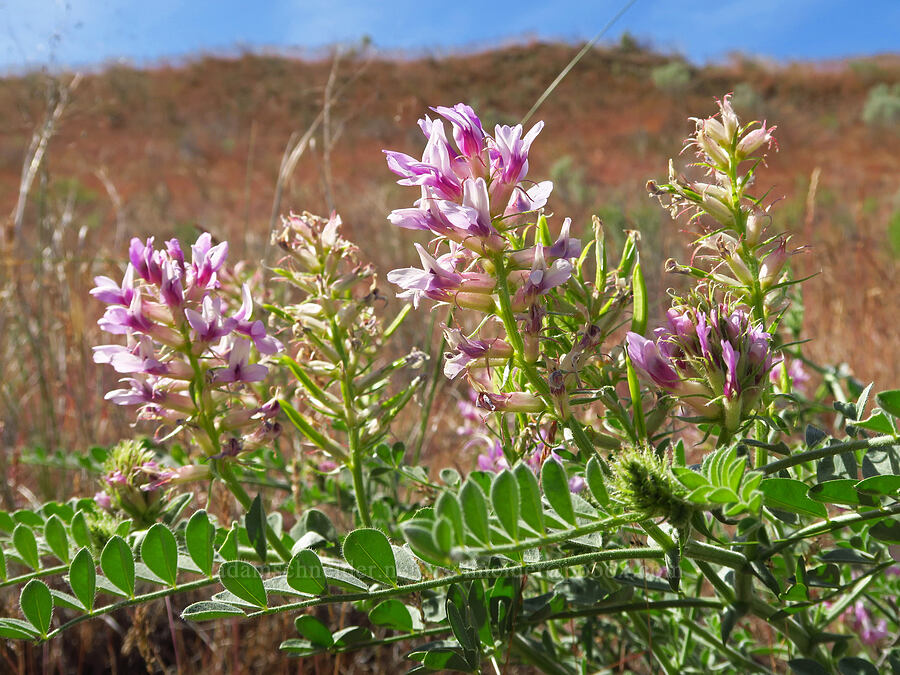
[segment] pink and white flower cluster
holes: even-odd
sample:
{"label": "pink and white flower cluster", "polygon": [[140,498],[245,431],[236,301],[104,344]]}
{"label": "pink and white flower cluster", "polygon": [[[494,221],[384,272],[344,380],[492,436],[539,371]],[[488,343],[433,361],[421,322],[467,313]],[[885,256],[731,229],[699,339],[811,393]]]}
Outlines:
{"label": "pink and white flower cluster", "polygon": [[[497,313],[498,274],[511,297],[511,307],[520,323],[526,347],[525,357],[532,362],[538,358],[537,338],[546,312],[541,305],[541,297],[568,281],[574,269],[571,260],[581,255],[581,241],[570,236],[571,221],[566,219],[556,240],[548,245],[537,242],[527,247],[516,229],[531,219],[532,223],[552,192],[552,182],[527,183],[530,148],[544,125],[540,121],[525,134],[522,126],[496,125],[493,136],[487,133],[472,108],[461,103],[454,106],[432,108],[441,117],[418,120],[427,142],[421,160],[395,151],[385,151],[389,168],[400,177],[399,184],[419,187],[420,197],[413,207],[394,210],[388,218],[397,227],[430,232],[434,237],[431,247],[416,245],[422,266],[391,271],[387,278],[402,289],[398,296],[409,300],[417,307],[422,297],[489,314]],[[483,368],[514,355],[508,339],[466,337],[458,331],[449,331],[446,373],[451,379],[474,368]],[[451,138],[446,133],[445,120],[452,126]]]}
{"label": "pink and white flower cluster", "polygon": [[[191,259],[188,263],[177,239],[167,241],[164,248],[154,250],[152,237],[145,242],[135,238],[131,240],[128,263],[121,284],[103,275],[96,278],[91,294],[108,306],[98,325],[109,334],[126,336],[126,343],[94,346],[94,361],[108,364],[125,377],[120,380],[125,386],[107,393],[106,398],[118,405],[139,405],[139,418],[182,423],[201,413],[210,417],[224,411],[226,401],[233,403],[235,397],[246,399],[248,384],[264,381],[269,368],[253,359],[253,350],[262,355],[273,355],[284,348],[278,340],[268,334],[262,321],[252,319],[253,303],[248,285],[241,287],[241,305],[231,313],[219,280],[228,251],[227,241],[213,246],[210,234],[204,232],[191,248]],[[219,432],[232,431],[261,421],[268,424],[278,410],[277,403],[251,403],[248,410],[246,403],[222,415]]]}
{"label": "pink and white flower cluster", "polygon": [[633,332],[627,333],[626,342],[629,356],[637,370],[643,377],[676,397],[700,416],[722,422],[729,431],[734,431],[742,420],[752,411],[768,382],[769,373],[776,362],[771,335],[753,322],[745,308],[723,302],[714,304],[707,309],[689,306],[677,306],[667,311],[667,325],[655,329],[651,340]]}
{"label": "pink and white flower cluster", "polygon": [[[527,183],[529,149],[544,125],[541,121],[524,134],[522,126],[497,125],[493,136],[488,135],[471,107],[461,103],[451,107],[437,107],[432,109],[452,124],[453,144],[448,140],[443,121],[426,116],[418,122],[427,140],[421,161],[401,152],[385,151],[389,168],[400,177],[399,184],[420,187],[421,195],[414,207],[394,210],[389,216],[389,221],[400,228],[432,232],[437,243],[446,242],[450,251],[435,258],[423,247],[417,246],[423,267],[397,270],[389,273],[388,280],[404,289],[400,296],[410,298],[416,306],[422,297],[485,311],[491,309],[496,280],[490,272],[471,270],[472,264],[480,257],[490,257],[511,248],[506,233],[512,230],[545,205],[552,190],[552,182]],[[517,304],[524,305],[527,295],[541,294],[565,282],[571,274],[570,258],[580,255],[581,243],[569,236],[568,220],[560,237],[551,247],[538,245],[510,256],[510,264],[525,271],[517,277],[521,292]]]}

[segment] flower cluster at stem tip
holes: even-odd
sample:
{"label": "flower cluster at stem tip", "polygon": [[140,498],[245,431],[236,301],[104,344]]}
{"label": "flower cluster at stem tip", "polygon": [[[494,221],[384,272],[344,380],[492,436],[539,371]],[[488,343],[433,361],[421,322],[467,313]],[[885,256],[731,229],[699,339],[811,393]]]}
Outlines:
{"label": "flower cluster at stem tip", "polygon": [[146,442],[125,440],[113,447],[104,463],[104,474],[100,482],[103,489],[94,495],[94,501],[102,510],[123,512],[140,524],[153,524],[167,505],[164,492],[175,484],[208,479],[211,475],[210,468],[207,464],[171,468],[161,465],[156,459],[155,454]]}
{"label": "flower cluster at stem tip", "polygon": [[[422,297],[501,318],[506,337],[491,335],[487,329],[477,337],[464,335],[459,329],[446,329],[448,351],[444,373],[451,380],[465,372],[482,392],[478,405],[493,410],[540,412],[546,405],[539,397],[528,392],[496,393],[482,375],[485,370],[516,355],[533,364],[540,357],[539,338],[546,312],[542,297],[568,281],[573,271],[572,260],[581,254],[581,241],[570,236],[571,221],[566,219],[556,240],[526,245],[525,225],[533,224],[552,191],[552,182],[528,183],[528,151],[544,125],[539,121],[526,134],[521,126],[496,125],[493,136],[487,133],[472,108],[461,103],[451,107],[432,108],[444,120],[425,117],[418,122],[427,140],[421,160],[399,152],[385,151],[389,168],[400,177],[399,184],[420,187],[420,197],[413,207],[397,209],[390,214],[389,221],[400,228],[429,232],[434,237],[429,247],[415,244],[423,267],[399,269],[388,273],[388,280],[402,289],[398,297],[409,299],[417,307]],[[444,119],[452,125],[452,144],[445,133]]]}
{"label": "flower cluster at stem tip", "polygon": [[[153,420],[195,431],[193,437],[206,455],[233,454],[255,447],[278,434],[280,427],[274,418],[279,409],[276,399],[267,400],[252,387],[265,380],[269,368],[253,359],[253,352],[269,356],[284,349],[279,341],[268,333],[262,320],[252,318],[253,303],[247,283],[231,296],[219,279],[226,274],[227,241],[213,246],[211,236],[204,232],[191,247],[191,262],[187,261],[177,239],[168,240],[163,249],[154,249],[152,236],[145,242],[135,238],[131,241],[127,266],[121,284],[105,276],[97,277],[91,294],[108,306],[98,325],[107,333],[126,336],[126,343],[94,346],[94,361],[111,365],[116,372],[127,376],[120,381],[127,386],[108,392],[105,398],[119,405],[138,405],[138,419]],[[240,297],[240,307],[229,313],[229,305],[237,304],[234,294]]]}
{"label": "flower cluster at stem tip", "polygon": [[652,340],[631,331],[626,335],[626,343],[629,356],[640,374],[657,386],[673,395],[700,417],[720,422],[729,433],[735,431],[743,420],[752,412],[769,381],[769,373],[776,361],[772,345],[772,336],[752,321],[746,308],[727,301],[717,303],[700,299],[699,293],[692,303],[675,306],[667,310],[667,325],[654,329]]}
{"label": "flower cluster at stem tip", "polygon": [[698,160],[696,166],[706,170],[702,180],[691,180],[677,175],[673,163],[669,163],[669,180],[662,185],[650,180],[648,186],[651,196],[659,198],[675,218],[684,213],[691,213],[691,221],[701,225],[701,233],[695,243],[697,248],[695,259],[711,261],[711,268],[708,272],[669,260],[666,267],[669,271],[687,274],[715,283],[727,289],[752,308],[756,319],[761,320],[771,311],[780,311],[786,307],[785,289],[790,286],[786,265],[789,258],[800,250],[788,250],[788,236],[782,234],[768,235],[765,227],[771,219],[768,206],[748,192],[755,180],[756,170],[765,160],[765,149],[777,146],[772,132],[776,129],[754,121],[743,126],[732,107],[730,94],[718,101],[719,111],[715,116],[696,120],[696,131],[686,139],[686,148],[695,148]]}

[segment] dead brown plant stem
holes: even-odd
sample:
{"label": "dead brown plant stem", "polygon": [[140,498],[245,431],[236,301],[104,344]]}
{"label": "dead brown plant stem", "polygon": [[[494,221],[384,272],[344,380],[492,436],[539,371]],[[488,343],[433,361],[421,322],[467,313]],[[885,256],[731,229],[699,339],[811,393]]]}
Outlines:
{"label": "dead brown plant stem", "polygon": [[815,216],[816,195],[821,171],[821,167],[816,166],[811,174],[809,187],[807,193],[805,205],[804,234],[804,239],[810,242]]}
{"label": "dead brown plant stem", "polygon": [[116,223],[113,244],[114,249],[118,250],[120,246],[125,224],[123,216],[123,203],[119,192],[110,178],[105,166],[93,173],[100,181],[106,191],[109,198],[112,204]]}
{"label": "dead brown plant stem", "polygon": [[17,202],[12,217],[12,232],[7,232],[7,238],[12,240],[11,244],[22,246],[22,230],[24,223],[24,215],[29,192],[41,166],[50,140],[54,134],[58,123],[67,106],[72,92],[76,89],[82,78],[81,73],[76,73],[67,85],[60,86],[57,92],[55,102],[52,98],[48,102],[48,113],[40,129],[35,131],[28,149],[22,171],[19,188]]}
{"label": "dead brown plant stem", "polygon": [[[324,106],[307,129],[298,139],[296,133],[292,134],[285,148],[277,178],[268,232],[271,233],[275,228],[281,213],[281,203],[285,186],[294,172],[297,164],[325,118],[325,110]],[[363,74],[372,61],[368,60],[361,65],[354,74],[329,97],[325,101],[329,106],[339,99],[344,91]],[[267,260],[271,242],[270,237],[267,236],[264,251],[263,260]]]}
{"label": "dead brown plant stem", "polygon": [[247,159],[245,172],[244,189],[244,196],[245,210],[243,236],[244,250],[246,253],[248,244],[247,237],[250,228],[251,206],[251,189],[253,166],[253,161],[256,141],[257,129],[257,123],[255,118],[251,122],[248,145]]}
{"label": "dead brown plant stem", "polygon": [[328,212],[334,211],[335,207],[333,192],[333,178],[331,168],[332,130],[331,124],[332,94],[337,76],[341,55],[340,49],[335,49],[332,63],[324,91],[322,113],[323,111],[323,123],[322,127],[323,145],[322,170],[325,197]]}

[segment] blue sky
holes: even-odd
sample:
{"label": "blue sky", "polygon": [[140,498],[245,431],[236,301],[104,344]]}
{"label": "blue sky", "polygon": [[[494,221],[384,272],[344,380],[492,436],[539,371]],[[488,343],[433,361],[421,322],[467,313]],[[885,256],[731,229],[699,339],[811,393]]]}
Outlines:
{"label": "blue sky", "polygon": [[[367,34],[380,49],[443,52],[467,48],[480,48],[534,37],[572,41],[588,40],[620,9],[626,0],[480,0],[457,0],[443,4],[413,0],[61,0],[0,0],[0,70],[15,71],[40,67],[89,67],[121,59],[144,66],[201,52],[232,53],[244,49],[315,50],[333,43],[354,43]],[[814,60],[900,51],[900,0],[717,0],[707,3],[678,0],[639,0],[611,30],[607,39],[616,40],[625,30],[665,51],[678,51],[698,63],[720,59],[733,50],[779,60]]]}

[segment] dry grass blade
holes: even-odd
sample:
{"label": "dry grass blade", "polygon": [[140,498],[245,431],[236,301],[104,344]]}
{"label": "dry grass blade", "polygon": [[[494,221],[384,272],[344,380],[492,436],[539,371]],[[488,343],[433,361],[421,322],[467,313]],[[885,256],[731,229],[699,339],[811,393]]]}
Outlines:
{"label": "dry grass blade", "polygon": [[[301,157],[314,140],[315,135],[321,125],[330,119],[330,109],[338,101],[345,90],[362,75],[371,63],[371,60],[365,61],[349,79],[335,91],[334,82],[336,78],[340,55],[336,54],[334,58],[326,85],[322,108],[305,132],[298,138],[296,132],[292,135],[285,148],[276,182],[275,191],[269,225],[269,232],[274,231],[282,212],[281,205],[285,186],[290,179]],[[333,142],[329,129],[324,139],[326,162]],[[267,257],[270,244],[267,238],[264,260]],[[331,203],[331,192],[326,187],[327,200]],[[329,175],[330,167],[325,173]]]}
{"label": "dry grass blade", "polygon": [[82,74],[76,73],[68,84],[60,87],[56,94],[57,98],[55,102],[50,101],[52,107],[40,129],[34,132],[23,166],[19,189],[18,198],[6,236],[7,241],[11,246],[17,242],[21,246],[24,215],[28,195],[34,180],[42,163],[50,140],[54,134],[57,125],[69,102],[71,93],[75,90],[82,79]]}
{"label": "dry grass blade", "polygon": [[542,94],[522,119],[521,124],[525,124],[551,94],[572,69],[583,57],[606,33],[638,0],[629,0],[607,23],[590,41],[586,43],[576,55],[562,70]]}

